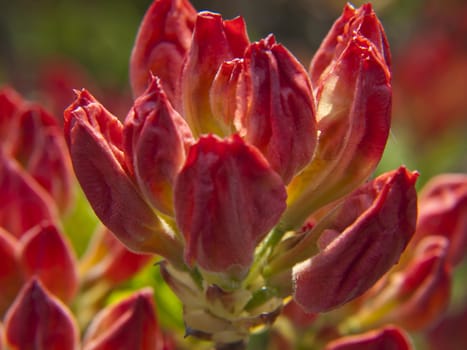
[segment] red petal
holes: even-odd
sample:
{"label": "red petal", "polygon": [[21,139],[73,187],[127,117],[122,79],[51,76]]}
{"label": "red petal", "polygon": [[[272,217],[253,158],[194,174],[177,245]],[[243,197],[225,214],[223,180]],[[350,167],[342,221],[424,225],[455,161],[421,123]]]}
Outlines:
{"label": "red petal", "polygon": [[44,224],[33,228],[26,233],[21,239],[20,258],[24,271],[27,277],[32,277],[36,276],[49,291],[66,303],[70,302],[76,294],[78,286],[78,281],[76,259],[69,244],[55,226]]}
{"label": "red petal", "polygon": [[389,46],[383,27],[373,10],[371,4],[366,4],[358,9],[354,9],[349,3],[344,8],[342,15],[337,19],[314,56],[310,66],[310,74],[312,82],[317,86],[319,81],[324,73],[341,54],[353,36],[359,35],[364,37],[371,41],[378,53],[390,67],[391,60]]}
{"label": "red petal", "polygon": [[210,106],[213,114],[218,118],[219,124],[225,134],[232,134],[234,130],[234,121],[237,109],[237,89],[243,66],[243,59],[235,59],[233,60],[223,62],[216,74],[212,83],[209,94],[210,100]]}
{"label": "red petal", "polygon": [[37,105],[28,105],[26,109],[18,116],[19,120],[19,131],[14,156],[44,189],[51,194],[57,204],[60,211],[63,212],[69,207],[72,194],[72,185],[71,166],[68,155],[65,149],[65,142],[62,131],[54,117],[46,112],[44,109]]}
{"label": "red petal", "polygon": [[346,336],[331,342],[325,348],[325,350],[379,350],[383,349],[388,350],[409,350],[413,348],[409,339],[405,332],[398,328],[391,326],[387,326],[387,327],[361,334]]}
{"label": "red petal", "polygon": [[20,264],[17,257],[17,241],[7,232],[0,228],[0,256],[2,260],[0,267],[0,318],[3,318],[4,313],[13,301],[15,298],[23,283],[23,276]]}
{"label": "red petal", "polygon": [[27,230],[43,221],[58,222],[58,214],[56,211],[56,207],[48,193],[41,187],[26,173],[22,170],[14,160],[9,159],[0,151],[0,196],[2,199],[0,202],[0,225],[16,237],[20,237]]}
{"label": "red petal", "polygon": [[203,269],[216,272],[237,272],[241,275],[250,266],[255,247],[277,222],[285,207],[285,191],[281,179],[269,166],[267,162],[256,149],[245,144],[238,136],[223,141],[213,136],[201,137],[190,150],[186,163],[177,179],[175,190],[176,219],[179,227],[185,236],[187,244],[185,255],[186,261],[191,264],[196,261]]}
{"label": "red petal", "polygon": [[65,306],[43,288],[39,282],[32,280],[21,291],[14,303],[9,310],[5,318],[5,327],[6,341],[9,349],[42,349],[59,350],[68,349],[72,350],[78,348],[78,331],[77,326],[71,314]]}
{"label": "red petal", "polygon": [[[295,290],[294,298],[307,312],[323,312],[337,307],[359,296],[369,288],[396,263],[414,233],[416,218],[416,192],[414,186],[417,176],[408,172],[404,167],[383,175],[352,193],[327,217],[317,223],[308,236],[314,243],[323,232],[331,231],[335,233],[330,238],[318,243],[321,252],[306,261],[295,266],[293,270]],[[292,254],[302,246],[308,246],[309,242],[303,241],[287,254]]]}
{"label": "red petal", "polygon": [[288,190],[288,208],[284,216],[284,223],[293,227],[299,227],[308,216],[318,208],[350,192],[369,177],[380,160],[385,147],[390,128],[391,98],[390,74],[385,63],[381,61],[371,43],[362,37],[354,37],[342,54],[323,78],[317,92],[318,105],[316,115],[318,121],[319,139],[312,161],[290,184]]}
{"label": "red petal", "polygon": [[315,103],[307,72],[292,54],[281,45],[275,43],[274,38],[272,36],[251,45],[245,53],[244,85],[244,109],[241,113],[241,120],[240,135],[244,136],[247,142],[257,147],[266,157],[274,170],[282,176],[284,183],[288,183],[292,177],[309,163],[314,151],[316,139]]}
{"label": "red petal", "polygon": [[185,149],[193,142],[190,129],[183,118],[172,108],[157,78],[154,78],[145,93],[137,99],[125,122],[124,131],[124,143],[128,166],[133,172],[140,189],[151,204],[165,214],[173,215],[172,190],[174,180],[185,160]]}
{"label": "red petal", "polygon": [[16,141],[16,136],[18,132],[18,127],[19,121],[18,117],[24,108],[25,104],[20,95],[16,91],[9,87],[4,87],[0,89],[0,130],[1,148],[9,154]]}
{"label": "red petal", "polygon": [[160,78],[172,104],[177,105],[178,84],[183,62],[186,52],[190,47],[196,12],[188,0],[155,0],[146,13],[140,26],[130,60],[130,78],[134,96],[137,97],[145,91],[148,85],[151,73]]}
{"label": "red petal", "polygon": [[164,349],[164,341],[158,326],[154,308],[152,292],[150,289],[144,289],[140,291],[114,305],[109,306],[98,314],[94,319],[89,327],[85,337],[83,350],[91,350],[137,349],[144,350],[160,350]]}
{"label": "red petal", "polygon": [[65,131],[75,172],[83,190],[96,214],[105,225],[128,247],[133,250],[155,253],[168,257],[176,258],[180,255],[179,246],[163,225],[152,209],[142,198],[138,190],[126,171],[124,165],[124,156],[122,150],[122,126],[117,119],[113,116],[86,91],[81,91],[77,99],[65,112]]}
{"label": "red petal", "polygon": [[216,134],[223,135],[221,116],[214,116],[210,108],[209,92],[216,73],[223,62],[242,56],[249,42],[244,21],[241,17],[230,21],[223,21],[220,15],[207,12],[203,12],[198,15],[195,26],[192,44],[187,56],[187,60],[182,73],[182,96],[183,116],[188,122],[195,136],[211,132]]}

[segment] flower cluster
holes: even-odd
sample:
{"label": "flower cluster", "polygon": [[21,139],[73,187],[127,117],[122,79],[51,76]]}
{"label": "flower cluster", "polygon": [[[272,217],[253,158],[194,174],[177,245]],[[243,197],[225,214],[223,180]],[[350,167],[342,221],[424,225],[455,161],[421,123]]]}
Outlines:
{"label": "flower cluster", "polygon": [[397,262],[415,230],[416,212],[416,193],[414,187],[417,175],[402,167],[362,185],[374,171],[384,150],[390,127],[391,97],[390,52],[382,26],[369,4],[356,9],[348,5],[329,33],[307,69],[271,35],[256,42],[250,42],[242,17],[224,21],[219,14],[195,11],[188,1],[158,0],[151,5],[142,22],[131,57],[130,74],[135,102],[123,123],[109,112],[86,90],[78,91],[76,99],[65,111],[65,133],[76,175],[97,216],[129,249],[157,254],[166,259],[161,268],[167,282],[183,302],[187,334],[208,338],[219,344],[244,342],[253,326],[272,323],[290,295],[307,312],[325,312],[343,305],[363,294]]}
{"label": "flower cluster", "polygon": [[[156,349],[186,348],[182,340],[167,335],[156,316],[153,292],[148,286],[106,307],[112,290],[144,268],[157,270],[183,306],[184,336],[202,340],[191,344],[190,348],[245,349],[253,334],[268,333],[264,348],[363,349],[412,349],[411,331],[424,331],[439,319],[449,304],[454,268],[464,260],[467,248],[467,176],[459,174],[443,174],[425,186],[418,199],[415,186],[419,174],[402,167],[374,177],[390,132],[392,99],[390,50],[384,30],[369,3],[358,8],[346,5],[306,69],[273,35],[251,42],[243,18],[225,20],[217,13],[197,12],[187,0],[155,0],[147,11],[139,30],[130,60],[130,80],[135,102],[125,118],[116,117],[86,89],[75,90],[76,98],[64,112],[64,136],[58,122],[41,107],[25,102],[11,89],[0,90],[0,195],[0,255],[5,261],[1,270],[0,312],[2,316],[0,348],[23,349],[35,344],[55,349]],[[94,234],[84,255],[77,257],[62,225],[74,205],[71,166],[91,208],[103,224]],[[161,258],[156,267],[147,265],[156,255]]]}

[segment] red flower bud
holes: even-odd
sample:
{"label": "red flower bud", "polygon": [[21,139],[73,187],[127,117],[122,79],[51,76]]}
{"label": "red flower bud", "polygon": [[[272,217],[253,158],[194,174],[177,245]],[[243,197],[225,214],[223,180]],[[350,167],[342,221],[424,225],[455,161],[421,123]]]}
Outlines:
{"label": "red flower bud", "polygon": [[45,349],[56,350],[69,349],[71,350],[78,349],[78,331],[76,323],[68,309],[57,299],[52,295],[36,280],[32,280],[25,285],[8,311],[4,321],[7,349]]}
{"label": "red flower bud", "polygon": [[184,119],[171,106],[157,78],[153,79],[146,92],[137,99],[125,122],[123,132],[126,163],[133,174],[140,189],[151,204],[165,214],[173,215],[172,189],[174,180],[186,157],[186,150],[193,141],[190,130]]}
{"label": "red flower bud", "polygon": [[130,59],[130,79],[134,97],[138,97],[145,91],[150,80],[151,73],[161,79],[163,87],[166,92],[172,104],[178,106],[177,96],[179,88],[178,84],[184,58],[191,43],[193,27],[197,13],[188,0],[155,0],[146,13],[140,26]]}
{"label": "red flower bud", "polygon": [[297,246],[281,258],[283,261],[297,259],[308,250],[303,248],[313,247],[313,242],[317,247],[318,253],[302,263],[296,265],[293,269],[295,291],[294,298],[307,312],[323,312],[337,307],[359,296],[367,290],[396,263],[413,234],[416,220],[416,192],[414,186],[418,174],[410,173],[402,167],[395,171],[384,174],[353,192],[327,216],[322,219]]}
{"label": "red flower bud", "polygon": [[18,160],[24,168],[53,198],[59,210],[63,213],[70,206],[72,194],[72,178],[71,166],[68,154],[65,149],[65,141],[63,137],[62,131],[55,118],[38,105],[27,104],[24,110],[18,116],[19,121],[17,138],[12,156]]}
{"label": "red flower bud", "polygon": [[110,306],[100,312],[94,319],[90,325],[85,335],[83,350],[92,350],[135,349],[148,350],[160,350],[164,349],[164,342],[162,334],[159,328],[155,313],[152,292],[150,289],[144,289],[117,303]]}
{"label": "red flower bud", "polygon": [[318,142],[312,161],[303,171],[294,178],[288,187],[288,207],[283,220],[284,224],[293,228],[298,228],[310,214],[320,207],[348,193],[368,178],[374,170],[382,155],[390,129],[391,96],[390,73],[387,66],[378,53],[371,41],[362,36],[353,36],[347,43],[342,53],[325,72],[316,91],[317,100]]}
{"label": "red flower bud", "polygon": [[20,250],[19,248],[20,261],[26,277],[35,277],[39,279],[43,286],[47,288],[50,292],[66,303],[70,302],[76,294],[78,286],[78,279],[76,265],[76,259],[70,246],[65,237],[55,226],[48,224],[43,224],[35,227],[25,233],[20,242]]}
{"label": "red flower bud", "polygon": [[198,13],[193,35],[193,39],[182,74],[181,91],[183,116],[188,122],[195,136],[211,132],[220,135],[225,135],[223,128],[222,116],[212,115],[209,96],[211,86],[217,72],[222,63],[242,56],[249,42],[244,21],[240,17],[224,21],[220,15],[208,12]]}
{"label": "red flower bud", "polygon": [[243,78],[240,90],[240,114],[237,127],[240,135],[249,143],[257,147],[265,156],[275,171],[279,173],[286,184],[309,163],[314,151],[316,140],[315,104],[310,83],[307,72],[293,55],[281,45],[276,43],[272,35],[258,42],[251,44],[245,52]]}
{"label": "red flower bud", "polygon": [[0,151],[0,199],[0,225],[13,235],[19,238],[30,228],[45,221],[58,223],[58,214],[55,206],[51,198],[39,184],[28,174],[24,170],[20,168],[16,161],[7,157],[4,153]]}
{"label": "red flower bud", "polygon": [[123,151],[123,125],[112,115],[91,95],[85,90],[78,93],[77,98],[73,104],[65,110],[65,133],[76,175],[82,188],[95,212],[100,219],[124,244],[132,250],[160,254],[178,261],[180,254],[180,247],[174,236],[155,214],[152,208],[144,199],[129,174],[126,166]]}
{"label": "red flower bud", "polygon": [[267,162],[256,149],[244,143],[240,137],[234,135],[231,139],[222,140],[214,136],[201,137],[197,143],[191,147],[187,160],[177,179],[175,190],[176,221],[186,240],[185,260],[190,264],[197,262],[203,269],[213,272],[226,272],[237,277],[243,276],[251,263],[256,246],[277,222],[285,207],[285,189],[279,176],[272,170]]}
{"label": "red flower bud", "polygon": [[331,342],[325,347],[325,350],[379,350],[383,349],[398,350],[409,350],[413,348],[409,339],[405,332],[398,328],[390,326],[387,327],[361,334],[346,336]]}
{"label": "red flower bud", "polygon": [[14,158],[21,164],[25,171],[33,177],[35,181],[51,195],[55,201],[59,210],[63,213],[70,205],[72,194],[72,188],[71,165],[67,154],[64,148],[64,142],[61,130],[55,118],[38,105],[25,103],[15,91],[9,88],[2,88],[0,92],[0,135],[2,140],[0,148],[6,156]]}
{"label": "red flower bud", "polygon": [[357,9],[353,8],[349,3],[344,8],[342,15],[337,19],[314,56],[310,66],[310,74],[312,82],[317,85],[327,69],[337,60],[344,50],[349,40],[355,36],[362,36],[371,41],[373,47],[384,60],[389,68],[391,61],[389,45],[382,25],[373,10],[371,4],[365,4]]}

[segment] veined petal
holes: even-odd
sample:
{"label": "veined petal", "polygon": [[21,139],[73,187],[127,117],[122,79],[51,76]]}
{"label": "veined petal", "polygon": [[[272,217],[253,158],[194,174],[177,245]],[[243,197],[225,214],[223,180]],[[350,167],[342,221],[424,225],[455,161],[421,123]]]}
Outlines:
{"label": "veined petal", "polygon": [[315,86],[319,86],[319,81],[326,71],[341,54],[348,42],[353,36],[358,35],[366,38],[370,41],[389,67],[391,63],[389,45],[383,28],[372,8],[371,4],[365,4],[356,10],[352,5],[348,4],[344,8],[342,15],[337,19],[314,56],[310,66],[310,74],[312,82]]}
{"label": "veined petal", "polygon": [[43,286],[65,303],[70,303],[77,291],[78,287],[78,280],[76,260],[70,245],[66,240],[64,235],[54,226],[50,224],[45,224],[34,227],[23,235],[20,241],[19,255],[21,264],[26,277],[37,277],[41,282]]}
{"label": "veined petal", "polygon": [[194,142],[189,127],[186,122],[172,107],[161,87],[159,79],[154,78],[144,94],[137,99],[125,122],[123,133],[126,160],[128,167],[132,171],[137,182],[146,199],[156,208],[165,214],[173,215],[173,182],[184,162],[189,145]]}
{"label": "veined petal", "polygon": [[245,53],[243,78],[241,96],[243,105],[240,109],[240,114],[238,122],[239,134],[244,137],[247,142],[257,147],[268,160],[274,170],[280,174],[286,184],[290,181],[292,177],[306,166],[312,157],[316,142],[315,102],[307,72],[292,54],[280,44],[276,44],[272,35],[267,38],[250,45]]}
{"label": "veined petal", "polygon": [[196,11],[188,0],[155,0],[147,11],[140,26],[132,52],[130,62],[130,80],[135,98],[142,94],[146,89],[150,80],[151,73],[160,78],[171,103],[178,107],[178,84],[184,58],[192,40],[192,33],[196,16]]}
{"label": "veined petal", "polygon": [[18,295],[15,301],[7,313],[5,319],[5,329],[7,349],[44,349],[57,350],[68,349],[73,350],[78,349],[78,331],[76,323],[70,311],[56,298],[52,295],[36,280],[32,280],[26,284]]}
{"label": "veined petal", "polygon": [[415,229],[417,205],[416,200],[415,182],[418,174],[409,172],[402,167],[395,171],[384,174],[352,193],[335,209],[313,227],[308,235],[285,255],[280,258],[284,261],[298,259],[312,249],[318,253],[293,268],[294,288],[294,299],[308,312],[324,312],[339,306],[359,296],[369,288],[395,264],[411,238]]}
{"label": "veined petal", "polygon": [[212,82],[219,68],[223,62],[242,57],[249,42],[245,24],[241,16],[225,22],[219,14],[201,11],[198,15],[195,25],[192,44],[187,56],[187,60],[183,68],[181,85],[183,117],[188,121],[195,137],[207,133],[214,133],[220,135],[226,135],[225,127],[222,120],[222,116],[213,115],[210,106],[210,100],[209,95]]}
{"label": "veined petal", "polygon": [[94,319],[86,332],[83,349],[90,350],[136,349],[147,350],[160,350],[164,349],[164,342],[163,337],[157,322],[153,300],[152,290],[148,288],[137,292],[114,305],[112,305],[101,311]]}
{"label": "veined petal", "polygon": [[112,115],[86,91],[82,90],[78,95],[76,100],[65,112],[65,132],[74,169],[81,186],[96,214],[105,225],[131,250],[154,253],[174,259],[181,255],[179,243],[156,215],[150,206],[144,201],[126,170],[122,145],[122,126],[116,117]]}
{"label": "veined petal", "polygon": [[210,104],[213,115],[217,118],[219,122],[226,134],[232,134],[235,129],[234,126],[234,122],[237,111],[238,104],[237,89],[243,67],[243,59],[236,58],[230,61],[226,61],[222,63],[213,80],[209,94],[210,100]]}
{"label": "veined petal", "polygon": [[270,167],[266,160],[255,148],[248,145],[239,137],[235,135],[230,139],[222,140],[214,136],[204,136],[190,149],[187,160],[177,179],[175,193],[176,221],[186,239],[185,259],[190,264],[196,263],[204,269],[213,272],[225,272],[237,277],[243,275],[251,264],[255,247],[277,222],[285,207],[285,190],[281,179]]}
{"label": "veined petal", "polygon": [[288,187],[288,208],[282,221],[286,227],[296,228],[302,225],[305,219],[318,208],[348,193],[368,178],[379,162],[385,147],[390,128],[391,96],[390,74],[386,65],[380,58],[371,42],[360,36],[356,36],[349,43],[339,58],[321,81],[317,91],[318,144],[312,160],[306,168],[292,180]]}

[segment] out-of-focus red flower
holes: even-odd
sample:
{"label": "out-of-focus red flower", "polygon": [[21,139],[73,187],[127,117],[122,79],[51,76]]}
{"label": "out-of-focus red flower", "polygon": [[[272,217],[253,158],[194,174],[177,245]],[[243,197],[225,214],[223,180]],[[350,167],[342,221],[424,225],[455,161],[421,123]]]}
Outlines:
{"label": "out-of-focus red flower", "polygon": [[463,1],[452,1],[448,4],[437,1],[431,1],[423,6],[424,12],[420,14],[421,23],[416,31],[399,51],[399,55],[395,59],[395,100],[394,112],[395,120],[401,125],[408,125],[411,130],[411,136],[419,146],[427,145],[444,133],[454,130],[467,130],[467,102],[464,91],[465,81],[467,74],[467,50],[464,39],[467,34],[467,28],[465,24],[467,16],[467,7]]}
{"label": "out-of-focus red flower", "polygon": [[4,312],[13,301],[21,287],[31,279],[36,279],[55,296],[69,304],[77,292],[78,282],[76,260],[66,237],[51,223],[43,222],[42,224],[35,226],[28,230],[18,239],[5,230],[0,229],[1,255],[4,261],[0,277],[5,284],[0,293],[0,315]]}
{"label": "out-of-focus red flower", "polygon": [[64,57],[49,57],[40,65],[37,80],[37,85],[35,93],[40,101],[51,113],[57,120],[59,125],[63,126],[63,112],[66,108],[73,100],[75,96],[72,90],[86,87],[96,93],[105,103],[105,105],[117,115],[124,115],[132,103],[131,92],[117,86],[100,86],[91,77],[84,67],[77,62]]}
{"label": "out-of-focus red flower", "polygon": [[25,104],[21,97],[16,91],[9,87],[2,87],[0,90],[0,136],[2,141],[0,145],[2,150],[9,154],[14,146],[16,135],[19,131],[18,126],[18,114],[25,108],[24,104]]}
{"label": "out-of-focus red flower", "polygon": [[465,331],[465,326],[467,322],[467,305],[464,304],[462,307],[454,309],[451,313],[447,314],[446,317],[442,318],[440,322],[430,329],[428,331],[428,348],[431,350],[464,350],[465,346],[467,343],[467,334]]}
{"label": "out-of-focus red flower", "polygon": [[419,196],[419,214],[416,233],[412,242],[413,246],[425,237],[433,235],[439,235],[444,236],[449,239],[448,260],[454,266],[461,262],[467,252],[467,175],[463,174],[441,174],[431,179],[423,188]]}
{"label": "out-of-focus red flower", "polygon": [[54,222],[58,223],[58,214],[56,206],[52,199],[40,185],[27,173],[20,166],[17,162],[0,151],[0,196],[2,199],[0,202],[0,225],[17,238],[21,237],[26,231],[44,221]]}
{"label": "out-of-focus red flower", "polygon": [[2,259],[2,263],[0,266],[0,285],[2,286],[0,290],[0,317],[1,317],[15,298],[23,283],[23,275],[20,263],[17,257],[17,241],[7,232],[0,228],[0,256]]}
{"label": "out-of-focus red flower", "polygon": [[449,305],[451,289],[451,265],[447,262],[448,240],[443,236],[428,236],[418,243],[416,250],[404,267],[398,269],[383,280],[378,288],[378,293],[368,300],[355,317],[364,327],[379,326],[389,323],[398,325],[410,331],[418,331],[426,329],[439,320]]}
{"label": "out-of-focus red flower", "polygon": [[84,255],[80,258],[79,265],[81,280],[83,284],[99,281],[104,281],[109,282],[114,286],[130,278],[148,264],[152,260],[152,255],[142,254],[137,254],[130,251],[106,228],[99,228],[93,235],[87,250]]}
{"label": "out-of-focus red flower", "polygon": [[29,175],[53,198],[59,211],[63,213],[69,208],[72,198],[72,182],[71,165],[65,149],[65,144],[61,129],[58,124],[57,120],[39,105],[22,101],[20,97],[9,88],[2,88],[0,92],[0,112],[1,116],[0,127],[5,137],[0,144],[0,148],[5,155],[16,160]]}
{"label": "out-of-focus red flower", "polygon": [[78,288],[78,280],[76,259],[70,246],[63,233],[58,231],[56,227],[50,224],[43,224],[35,227],[26,232],[21,238],[20,242],[19,251],[20,262],[25,275],[25,279],[32,278],[37,278],[41,283],[45,287],[54,295],[67,304],[74,298]]}
{"label": "out-of-focus red flower", "polygon": [[83,350],[90,350],[137,349],[146,350],[164,350],[164,339],[157,322],[153,300],[152,291],[149,289],[144,289],[135,293],[123,300],[102,310],[93,320],[86,332],[83,343]]}
{"label": "out-of-focus red flower", "polygon": [[32,349],[41,348],[55,350],[69,349],[71,350],[78,349],[79,339],[77,326],[70,312],[59,300],[47,291],[37,280],[33,279],[27,284],[23,288],[10,308],[5,317],[4,324],[5,328],[6,342],[8,349]]}
{"label": "out-of-focus red flower", "polygon": [[325,347],[325,350],[379,350],[383,349],[400,350],[409,350],[413,348],[408,337],[403,330],[395,327],[387,326],[387,327],[361,334],[346,336],[331,342]]}
{"label": "out-of-focus red flower", "polygon": [[159,0],[152,3],[142,21],[130,59],[130,79],[134,96],[138,98],[146,89],[150,79],[151,73],[161,79],[164,89],[173,105],[178,106],[177,96],[179,93],[178,78],[181,72],[185,55],[191,44],[193,28],[196,16],[196,11],[188,0]]}

